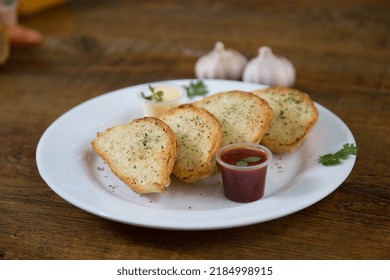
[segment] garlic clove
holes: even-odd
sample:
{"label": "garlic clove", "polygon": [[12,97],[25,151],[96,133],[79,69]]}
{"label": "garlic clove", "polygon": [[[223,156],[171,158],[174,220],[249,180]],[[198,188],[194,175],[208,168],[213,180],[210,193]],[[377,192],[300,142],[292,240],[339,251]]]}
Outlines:
{"label": "garlic clove", "polygon": [[263,84],[271,86],[275,86],[277,85],[291,87],[295,82],[296,72],[294,67],[292,63],[286,58],[274,55],[271,48],[266,46],[262,46],[264,47],[259,48],[259,52],[258,56],[250,60],[247,64],[243,72],[243,81],[248,82]]}
{"label": "garlic clove", "polygon": [[246,57],[240,53],[235,50],[231,49],[225,49],[223,42],[216,42],[213,50],[203,56],[199,58],[195,65],[195,74],[198,79],[228,79],[237,80],[241,79],[243,71],[246,65],[247,61]]}

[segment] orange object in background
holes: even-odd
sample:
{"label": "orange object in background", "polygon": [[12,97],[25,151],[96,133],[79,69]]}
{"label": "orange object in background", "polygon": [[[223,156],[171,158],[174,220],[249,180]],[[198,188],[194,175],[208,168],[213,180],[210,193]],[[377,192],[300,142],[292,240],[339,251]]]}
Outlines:
{"label": "orange object in background", "polygon": [[[13,46],[22,46],[29,47],[39,45],[43,40],[43,35],[35,30],[22,25],[15,25],[11,26],[7,26],[7,31],[9,39]],[[18,0],[18,15],[25,16],[32,15],[66,2],[66,0]]]}
{"label": "orange object in background", "polygon": [[66,0],[22,0],[16,1],[5,1],[1,2],[0,11],[0,65],[4,64],[8,59],[10,51],[10,46],[27,47],[33,47],[42,43],[44,38],[40,32],[31,28],[18,23],[18,16],[25,16],[32,15],[60,4],[66,2]]}
{"label": "orange object in background", "polygon": [[19,2],[18,11],[20,15],[29,15],[34,14],[47,9],[66,2],[66,0],[19,0]]}
{"label": "orange object in background", "polygon": [[5,25],[0,23],[0,65],[4,64],[7,60],[9,56],[9,44],[6,32],[6,28]]}
{"label": "orange object in background", "polygon": [[35,30],[22,25],[10,25],[6,27],[7,31],[8,39],[11,43],[13,46],[26,47],[31,47],[39,45],[43,40],[43,35],[37,31]]}

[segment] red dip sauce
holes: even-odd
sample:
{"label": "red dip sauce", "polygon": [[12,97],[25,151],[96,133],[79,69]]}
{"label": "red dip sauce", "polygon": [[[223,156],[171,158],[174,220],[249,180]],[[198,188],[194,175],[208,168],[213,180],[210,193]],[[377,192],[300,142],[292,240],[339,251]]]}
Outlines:
{"label": "red dip sauce", "polygon": [[231,165],[237,165],[237,163],[243,161],[247,158],[250,157],[255,157],[260,159],[257,161],[254,160],[246,163],[249,166],[257,165],[259,164],[266,161],[268,157],[266,152],[263,150],[257,149],[253,149],[241,147],[239,147],[235,148],[229,149],[223,152],[220,156],[223,161]]}
{"label": "red dip sauce", "polygon": [[232,148],[227,148],[226,150],[222,150],[219,156],[220,160],[219,164],[221,168],[222,177],[224,188],[224,194],[229,199],[236,202],[252,202],[258,200],[263,197],[264,193],[267,168],[267,164],[261,164],[268,160],[269,156],[265,150],[259,148],[242,146],[237,146]]}

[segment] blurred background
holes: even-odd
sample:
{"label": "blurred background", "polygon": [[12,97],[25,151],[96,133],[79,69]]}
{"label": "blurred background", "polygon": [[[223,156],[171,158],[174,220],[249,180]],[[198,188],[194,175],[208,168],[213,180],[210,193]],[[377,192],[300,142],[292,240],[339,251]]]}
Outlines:
{"label": "blurred background", "polygon": [[[20,1],[21,13],[19,22],[40,31],[44,37],[44,42],[36,49],[13,49],[8,62],[0,69],[1,82],[17,82],[4,80],[4,76],[19,70],[18,80],[26,84],[48,83],[46,76],[41,82],[42,74],[51,73],[51,83],[64,94],[78,86],[90,88],[90,95],[134,84],[158,80],[194,77],[193,67],[198,57],[213,49],[215,41],[222,41],[226,47],[235,49],[249,58],[256,56],[260,46],[269,45],[276,54],[290,59],[297,71],[296,87],[314,93],[321,91],[331,99],[341,86],[347,91],[363,91],[368,89],[359,87],[363,79],[366,86],[376,86],[389,76],[388,69],[379,69],[378,62],[389,57],[389,1],[365,0],[318,1],[313,5],[307,1],[203,1],[127,1],[69,0],[42,10],[26,1]],[[114,11],[115,17],[108,17]],[[75,61],[78,68],[72,67]],[[71,78],[73,85],[67,83]]]}

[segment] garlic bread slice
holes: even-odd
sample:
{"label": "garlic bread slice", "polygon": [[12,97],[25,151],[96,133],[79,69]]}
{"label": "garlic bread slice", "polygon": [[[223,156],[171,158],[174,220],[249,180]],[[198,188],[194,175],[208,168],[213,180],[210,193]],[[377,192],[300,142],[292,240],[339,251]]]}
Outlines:
{"label": "garlic bread slice", "polygon": [[93,149],[107,164],[113,173],[129,187],[136,192],[141,194],[154,193],[163,193],[170,183],[170,176],[173,168],[177,153],[176,138],[174,133],[169,126],[159,119],[154,117],[146,117],[137,119],[129,123],[112,127],[103,132],[97,134],[97,136],[91,143]]}
{"label": "garlic bread slice", "polygon": [[261,143],[269,148],[273,153],[281,153],[292,152],[298,148],[312,129],[317,121],[318,117],[318,111],[314,103],[308,94],[296,89],[280,86],[276,86],[254,91],[254,94],[266,100],[272,108],[273,112],[273,120],[270,128],[263,138]]}
{"label": "garlic bread slice", "polygon": [[222,139],[222,134],[220,125],[217,119],[205,109],[199,108],[189,104],[184,104],[170,110],[160,118],[169,125],[176,135],[178,149],[176,162],[173,170],[173,174],[185,182],[194,182],[202,178],[208,177],[214,174],[217,170],[215,156],[217,151],[221,145]]}
{"label": "garlic bread slice", "polygon": [[193,103],[195,106],[203,108],[209,111],[217,118],[221,125],[222,131],[222,147],[230,144],[244,142],[259,143],[271,124],[272,118],[272,110],[266,101],[256,96],[249,92],[234,90],[236,91],[221,92],[207,97],[202,100]]}

